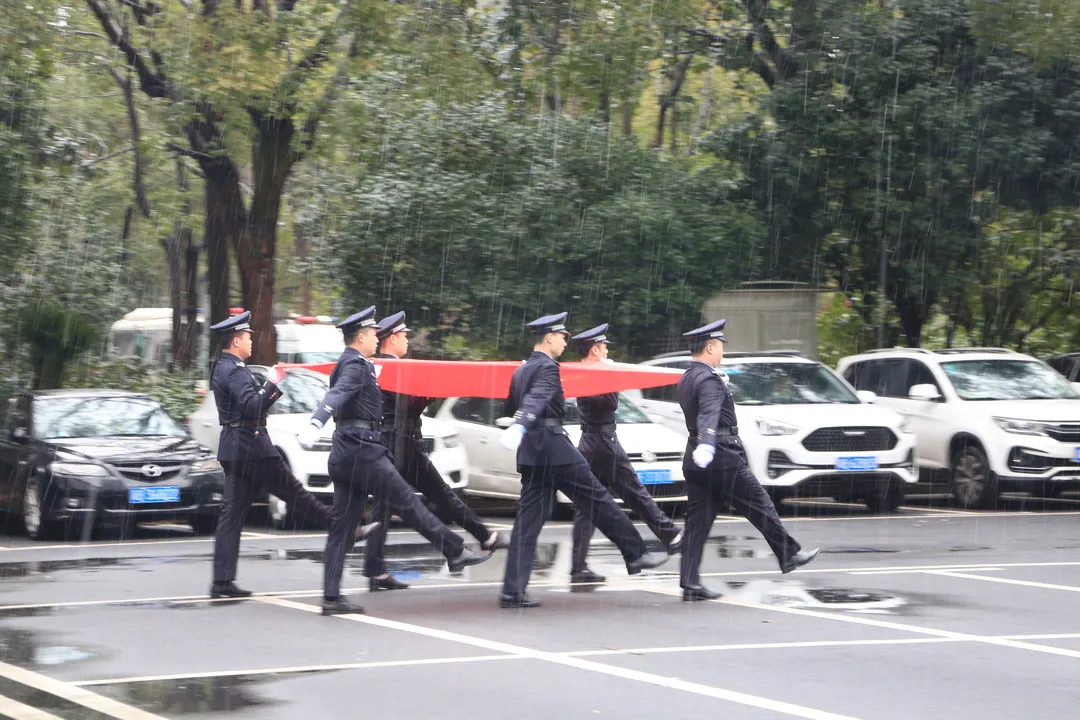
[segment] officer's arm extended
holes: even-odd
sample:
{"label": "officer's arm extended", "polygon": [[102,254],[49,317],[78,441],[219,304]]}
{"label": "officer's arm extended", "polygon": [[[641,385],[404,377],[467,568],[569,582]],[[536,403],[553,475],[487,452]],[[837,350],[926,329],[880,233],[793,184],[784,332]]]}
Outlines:
{"label": "officer's arm extended", "polygon": [[282,394],[277,385],[267,379],[261,386],[257,386],[246,378],[237,378],[234,374],[241,372],[241,368],[237,367],[230,373],[228,385],[234,406],[239,412],[242,420],[257,420],[263,417]]}
{"label": "officer's arm extended", "polygon": [[364,376],[365,369],[362,363],[356,361],[343,369],[333,387],[328,390],[319,406],[313,413],[309,423],[321,429],[329,418],[336,416],[339,408],[359,391],[368,380]]}
{"label": "officer's arm extended", "polygon": [[515,423],[527,429],[531,428],[559,389],[560,381],[558,366],[553,363],[546,363],[534,374],[532,385],[522,401],[520,409],[515,413]]}

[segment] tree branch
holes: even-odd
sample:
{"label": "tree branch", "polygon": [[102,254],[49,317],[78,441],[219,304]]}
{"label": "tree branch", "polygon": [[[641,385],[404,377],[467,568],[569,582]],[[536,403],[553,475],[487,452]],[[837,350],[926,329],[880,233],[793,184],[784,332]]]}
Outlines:
{"label": "tree branch", "polygon": [[130,145],[111,153],[89,160],[83,162],[77,167],[84,168],[89,167],[100,162],[105,161],[134,150],[135,148]]}
{"label": "tree branch", "polygon": [[359,35],[354,33],[347,55],[323,95],[307,117],[301,129],[301,143],[302,149],[296,152],[295,162],[300,162],[313,147],[318,125],[340,90],[349,84],[349,63],[357,56],[359,43]]}
{"label": "tree branch", "polygon": [[166,98],[174,102],[181,102],[183,98],[162,72],[154,72],[140,52],[135,49],[122,29],[101,0],[86,0],[87,4],[101,25],[107,37],[124,55],[128,65],[134,69],[139,77],[141,90],[150,97]]}
{"label": "tree branch", "polygon": [[167,142],[165,146],[168,149],[180,155],[198,160],[212,161],[216,159],[215,157],[209,154],[196,151],[172,142]]}
{"label": "tree branch", "polygon": [[744,0],[744,4],[747,10],[748,17],[754,27],[763,49],[767,53],[775,68],[775,74],[785,80],[793,78],[797,73],[798,69],[794,60],[789,52],[779,45],[765,18],[768,0]]}
{"label": "tree branch", "polygon": [[141,139],[141,132],[134,100],[131,78],[123,78],[112,66],[105,66],[121,89],[123,93],[127,109],[134,153],[133,185],[136,205],[145,218],[151,218],[151,209],[144,186],[142,155],[139,146]]}
{"label": "tree branch", "polygon": [[163,8],[152,0],[148,0],[145,6],[140,4],[135,0],[118,0],[119,4],[130,8],[135,16],[137,24],[144,27],[147,23],[147,18],[158,13],[162,12]]}

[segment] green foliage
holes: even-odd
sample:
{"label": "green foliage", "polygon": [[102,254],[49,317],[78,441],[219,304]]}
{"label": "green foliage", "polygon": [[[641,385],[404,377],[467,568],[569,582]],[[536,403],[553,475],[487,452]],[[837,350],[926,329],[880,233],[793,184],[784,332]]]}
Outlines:
{"label": "green foliage", "polygon": [[61,380],[67,363],[80,354],[89,351],[99,339],[99,329],[81,313],[62,307],[50,299],[38,305],[24,305],[19,313],[18,330],[19,338],[27,345],[29,358],[33,371],[33,389],[53,389],[61,386]]}
{"label": "green foliage", "polygon": [[110,361],[95,360],[71,365],[64,381],[64,387],[81,388],[103,388],[145,393],[157,400],[176,420],[183,421],[197,409],[203,398],[197,391],[199,371],[168,373],[153,368],[136,359],[118,359]]}

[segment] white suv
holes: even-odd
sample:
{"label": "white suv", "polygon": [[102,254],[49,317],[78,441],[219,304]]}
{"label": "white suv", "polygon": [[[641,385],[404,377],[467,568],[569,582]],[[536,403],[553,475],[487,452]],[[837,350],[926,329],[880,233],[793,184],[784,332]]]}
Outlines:
{"label": "white suv", "polygon": [[[328,504],[333,502],[333,488],[327,467],[334,424],[331,419],[323,429],[321,441],[310,451],[303,448],[297,440],[297,433],[306,426],[311,414],[321,401],[330,385],[328,375],[300,368],[288,368],[286,377],[279,386],[282,396],[272,406],[267,419],[267,427],[271,438],[293,474],[305,488]],[[456,431],[450,424],[428,417],[422,417],[423,442],[432,462],[449,486],[460,494],[469,483],[468,458],[464,446],[459,443]],[[197,441],[215,451],[218,447],[220,428],[213,392],[208,392],[203,402],[187,421],[188,428]],[[285,503],[274,496],[263,496],[256,503],[267,503],[268,523],[274,527],[289,525]],[[247,366],[255,373],[264,377],[268,370],[265,366]]]}
{"label": "white suv", "polygon": [[[907,486],[916,482],[914,439],[901,415],[868,403],[828,367],[792,351],[749,353],[726,353],[721,367],[735,399],[739,429],[752,471],[776,502],[791,496],[832,497],[840,501],[862,500],[872,512],[897,510]],[[670,428],[679,428],[685,438],[687,431],[673,386],[640,391],[642,408],[665,419]],[[642,364],[687,369],[692,361],[687,352],[658,357]]]}
{"label": "white suv", "polygon": [[1032,357],[1001,348],[974,348],[931,351],[920,349],[897,349],[873,351],[841,359],[837,368],[856,389],[877,393],[879,403],[907,415],[917,439],[920,469],[929,482],[946,481],[962,508],[994,507],[1000,491],[1016,489],[1050,497],[1062,489],[1080,486],[1080,392],[1053,369]]}

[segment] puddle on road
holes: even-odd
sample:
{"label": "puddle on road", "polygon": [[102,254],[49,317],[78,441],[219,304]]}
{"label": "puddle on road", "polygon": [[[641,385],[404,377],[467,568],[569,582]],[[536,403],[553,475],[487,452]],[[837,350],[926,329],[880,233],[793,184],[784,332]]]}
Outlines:
{"label": "puddle on road", "polygon": [[875,614],[891,614],[909,605],[909,601],[902,597],[881,592],[846,588],[810,587],[799,581],[789,580],[753,580],[725,583],[723,587],[714,587],[728,600],[783,607],[838,610]]}
{"label": "puddle on road", "polygon": [[126,567],[138,571],[150,572],[165,564],[192,563],[206,564],[207,556],[190,556],[126,557],[96,557],[73,559],[11,562],[0,564],[0,582],[16,581],[40,575],[48,575],[68,571],[77,571],[92,572],[108,568]]}
{"label": "puddle on road", "polygon": [[263,706],[276,705],[278,701],[259,696],[254,690],[255,685],[280,676],[262,675],[257,678],[250,676],[237,676],[206,678],[165,680],[98,686],[94,690],[152,713],[170,716],[218,712],[228,712]]}
{"label": "puddle on road", "polygon": [[41,634],[21,628],[0,627],[0,658],[5,662],[26,668],[53,667],[92,658],[95,654],[86,650],[67,645],[50,643]]}

